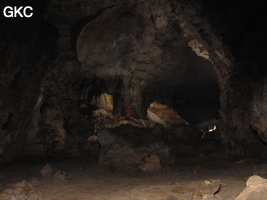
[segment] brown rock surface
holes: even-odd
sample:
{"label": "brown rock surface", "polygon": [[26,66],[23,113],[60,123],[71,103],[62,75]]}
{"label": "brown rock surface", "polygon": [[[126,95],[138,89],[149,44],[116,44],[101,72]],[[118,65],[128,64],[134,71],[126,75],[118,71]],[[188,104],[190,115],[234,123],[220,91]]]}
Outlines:
{"label": "brown rock surface", "polygon": [[253,175],[248,179],[246,183],[247,187],[237,196],[235,200],[263,200],[267,198],[267,180],[259,176],[255,175]]}
{"label": "brown rock surface", "polygon": [[196,191],[196,195],[203,197],[203,199],[207,198],[208,197],[212,197],[215,193],[219,191],[221,186],[221,181],[219,180],[213,180],[209,181],[207,180],[205,181],[203,182],[205,183],[201,183],[198,187]]}
{"label": "brown rock surface", "polygon": [[163,105],[157,102],[154,102],[150,104],[150,106],[147,111],[147,117],[153,122],[162,124],[165,128],[173,128],[178,125],[188,125],[188,123],[177,114],[177,112],[170,108],[166,105]]}
{"label": "brown rock surface", "polygon": [[54,173],[54,171],[50,164],[46,164],[40,171],[41,175],[44,176],[52,176]]}
{"label": "brown rock surface", "polygon": [[1,200],[24,200],[42,200],[43,198],[43,197],[40,193],[34,186],[35,186],[37,182],[35,181],[31,181],[29,182],[25,180],[23,180],[14,184],[11,184],[6,188],[1,191],[0,192],[0,196]]}
{"label": "brown rock surface", "polygon": [[[143,159],[150,155],[154,155],[150,158],[158,158],[163,161],[168,162],[172,160],[169,147],[164,144],[163,140],[162,140],[154,135],[149,130],[130,126],[131,125],[123,125],[117,128],[100,130],[97,136],[101,147],[99,156],[99,160],[101,164],[106,165],[110,165],[116,168],[124,170],[133,170],[138,171],[141,163]],[[159,162],[156,163],[158,166]]]}
{"label": "brown rock surface", "polygon": [[144,172],[157,172],[161,170],[162,168],[161,164],[160,163],[160,159],[159,157],[155,155],[150,155],[152,156],[146,156],[144,160],[144,163],[140,165],[140,169]]}

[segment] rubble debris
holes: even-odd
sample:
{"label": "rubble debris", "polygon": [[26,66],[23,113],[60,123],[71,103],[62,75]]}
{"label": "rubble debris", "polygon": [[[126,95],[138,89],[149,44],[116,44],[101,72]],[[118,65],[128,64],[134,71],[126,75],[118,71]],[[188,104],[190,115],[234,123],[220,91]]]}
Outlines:
{"label": "rubble debris", "polygon": [[52,176],[54,174],[54,170],[52,168],[50,164],[46,164],[41,170],[40,172],[43,177]]}
{"label": "rubble debris", "polygon": [[197,190],[196,190],[194,195],[202,197],[204,199],[210,198],[214,196],[213,195],[219,191],[221,186],[221,182],[218,178],[218,180],[210,180],[212,181],[206,180],[198,186]]}

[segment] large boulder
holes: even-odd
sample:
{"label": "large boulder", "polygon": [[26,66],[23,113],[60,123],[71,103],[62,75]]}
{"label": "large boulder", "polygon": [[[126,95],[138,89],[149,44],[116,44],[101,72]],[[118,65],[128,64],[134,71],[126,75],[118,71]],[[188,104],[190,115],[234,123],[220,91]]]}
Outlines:
{"label": "large boulder", "polygon": [[167,163],[171,162],[172,158],[170,154],[170,150],[168,146],[166,146],[162,140],[151,133],[149,130],[128,125],[120,125],[122,126],[110,129],[104,129],[99,131],[97,136],[101,147],[99,158],[100,164],[112,166],[119,169],[128,170],[138,170],[144,160],[148,157],[153,156],[157,156],[162,163]]}
{"label": "large boulder", "polygon": [[213,198],[213,195],[219,191],[221,186],[221,182],[218,178],[218,180],[213,180],[209,181],[207,180],[202,183],[198,186],[196,192],[195,190],[195,195],[198,196],[202,197],[202,199],[208,199]]}
{"label": "large boulder", "polygon": [[241,192],[235,200],[263,200],[267,199],[267,180],[259,176],[255,175],[253,175],[248,179],[246,183],[247,187]]}
{"label": "large boulder", "polygon": [[178,125],[188,125],[188,123],[178,115],[176,111],[170,108],[166,105],[161,104],[157,102],[154,102],[150,104],[150,106],[147,111],[147,118],[156,123],[162,124],[166,129],[168,129],[176,127]]}

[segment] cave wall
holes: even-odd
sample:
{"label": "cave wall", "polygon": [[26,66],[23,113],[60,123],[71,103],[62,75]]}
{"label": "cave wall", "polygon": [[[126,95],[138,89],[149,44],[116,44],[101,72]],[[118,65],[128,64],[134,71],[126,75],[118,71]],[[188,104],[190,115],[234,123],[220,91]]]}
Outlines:
{"label": "cave wall", "polygon": [[[170,1],[139,1],[125,2],[106,1],[102,8],[97,2],[94,6],[80,3],[79,12],[83,16],[93,16],[84,25],[78,38],[77,49],[78,58],[81,63],[81,69],[84,74],[96,75],[106,80],[119,79],[123,82],[117,94],[123,107],[117,109],[120,114],[131,99],[136,98],[132,105],[137,111],[139,117],[143,117],[142,110],[147,107],[151,99],[157,99],[167,104],[172,105],[171,97],[173,92],[172,84],[167,81],[182,80],[185,69],[185,63],[181,63],[181,58],[191,53],[186,48],[187,45],[199,56],[209,61],[213,66],[221,92],[220,97],[221,108],[220,113],[221,119],[220,128],[225,149],[229,154],[243,155],[250,154],[252,149],[260,143],[251,126],[258,130],[257,126],[265,121],[264,109],[260,109],[264,102],[260,88],[265,88],[265,82],[260,80],[267,76],[264,67],[266,62],[262,52],[266,52],[264,46],[266,40],[261,41],[265,28],[262,7],[252,2],[243,3],[241,7],[238,2],[222,1],[184,1],[176,2]],[[242,150],[240,146],[251,146]],[[169,90],[160,83],[165,83]],[[161,81],[157,84],[158,79],[166,79]],[[95,25],[102,24],[100,28]],[[178,66],[177,73],[174,69]],[[257,103],[260,98],[262,103]]]}
{"label": "cave wall", "polygon": [[[0,92],[0,128],[0,165],[12,160],[23,151],[24,147],[31,144],[33,139],[36,135],[39,110],[38,111],[42,97],[41,81],[51,61],[55,55],[55,45],[57,37],[57,31],[56,27],[44,21],[42,16],[36,15],[29,19],[1,19],[1,31],[0,35],[1,41],[1,47]],[[33,4],[33,7],[41,13],[45,13],[43,9],[44,4],[40,0],[39,4]]]}
{"label": "cave wall", "polygon": [[267,84],[266,83],[266,79],[264,79],[259,82],[256,83],[253,88],[253,95],[250,107],[250,114],[251,112],[250,119],[250,124],[254,131],[255,130],[257,132],[262,141],[267,142],[266,127],[266,101],[266,88]]}
{"label": "cave wall", "polygon": [[[266,41],[261,35],[265,32],[263,20],[267,18],[261,15],[260,6],[252,2],[243,3],[241,7],[237,2],[213,1],[198,1],[191,4],[177,4],[178,17],[181,29],[183,29],[184,35],[188,40],[188,44],[198,55],[203,57],[210,61],[213,65],[218,77],[221,90],[220,103],[221,101],[221,123],[220,127],[222,134],[222,139],[229,154],[240,156],[254,154],[256,149],[260,153],[264,150],[260,150],[263,146],[251,129],[251,124],[254,124],[254,129],[258,130],[260,136],[264,137],[261,124],[265,121],[264,112],[264,92],[265,85],[264,81],[266,73],[262,66],[265,64],[265,58],[258,57],[267,50],[263,47]],[[263,40],[260,45],[257,40]],[[252,13],[252,15],[246,15],[247,12]],[[247,27],[254,27],[253,29]]]}
{"label": "cave wall", "polygon": [[[127,105],[131,105],[137,118],[145,118],[147,108],[152,101],[156,100],[173,107],[172,97],[176,86],[183,78],[187,70],[189,55],[193,54],[211,63],[220,87],[221,119],[219,127],[227,153],[239,156],[253,154],[252,150],[259,154],[264,148],[257,135],[266,143],[265,90],[266,90],[265,47],[266,40],[262,39],[266,30],[260,6],[252,2],[243,4],[227,1],[179,1],[165,0],[161,1],[143,0],[135,1],[101,0],[86,2],[80,0],[64,1],[46,1],[31,1],[41,13],[29,19],[12,19],[1,22],[4,31],[1,31],[0,108],[1,129],[0,136],[0,164],[6,163],[22,153],[31,154],[38,151],[42,154],[67,151],[71,154],[77,153],[85,138],[93,134],[93,127],[86,117],[91,115],[93,108],[90,102],[93,96],[106,92],[114,96],[114,115],[123,116]],[[252,17],[248,17],[247,12],[252,13]]]}
{"label": "cave wall", "polygon": [[194,65],[199,65],[201,58],[196,56],[188,46],[186,41],[171,9],[170,5],[159,2],[155,2],[148,4],[139,0],[138,3],[131,3],[127,5],[117,6],[105,9],[98,17],[91,20],[83,27],[78,37],[76,46],[78,59],[81,63],[81,69],[84,74],[94,75],[105,80],[121,80],[122,84],[118,85],[118,92],[116,95],[120,101],[121,108],[116,109],[123,115],[123,111],[127,106],[131,106],[136,112],[136,116],[142,118],[146,117],[145,111],[148,105],[155,100],[160,101],[171,106],[173,93],[175,86],[182,82],[189,64],[194,60]]}

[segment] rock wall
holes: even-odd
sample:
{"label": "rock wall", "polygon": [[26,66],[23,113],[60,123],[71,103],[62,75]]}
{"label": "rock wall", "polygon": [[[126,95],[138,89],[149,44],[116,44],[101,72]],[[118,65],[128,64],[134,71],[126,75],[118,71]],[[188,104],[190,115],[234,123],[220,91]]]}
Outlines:
{"label": "rock wall", "polygon": [[[97,107],[90,103],[93,97],[106,93],[113,96],[113,115],[124,116],[127,105],[133,107],[133,117],[146,119],[146,110],[154,100],[172,107],[172,98],[175,87],[184,81],[186,71],[192,66],[205,65],[216,73],[218,83],[220,87],[221,121],[218,127],[227,153],[240,156],[251,153],[259,148],[258,135],[266,143],[265,111],[266,63],[265,34],[266,30],[264,12],[260,6],[252,2],[241,4],[219,0],[213,1],[179,1],[165,0],[161,1],[143,0],[127,1],[109,0],[88,1],[74,0],[65,2],[53,0],[31,2],[39,12],[30,19],[7,19],[1,22],[1,35],[0,104],[0,164],[8,162],[24,151],[28,154],[39,151],[43,153],[69,150],[69,154],[75,154],[85,139],[93,134],[94,127],[88,118]],[[252,16],[245,14],[250,12]]]}
{"label": "rock wall", "polygon": [[[254,48],[258,48],[264,51],[262,47],[252,44],[255,37],[255,32],[251,35],[250,31],[245,30],[246,23],[252,24],[254,23],[263,24],[262,18],[256,22],[254,21],[260,18],[260,14],[256,14],[257,6],[252,3],[247,3],[240,7],[236,4],[229,3],[220,1],[212,2],[197,1],[197,2],[190,1],[186,3],[180,2],[176,4],[177,19],[185,37],[187,38],[188,44],[196,54],[210,61],[216,71],[221,91],[220,99],[221,105],[221,124],[219,127],[222,135],[222,139],[229,154],[239,156],[250,154],[256,146],[260,145],[250,126],[250,122],[251,116],[258,116],[259,113],[255,114],[253,109],[249,109],[250,104],[254,105],[258,104],[257,97],[253,91],[255,82],[259,77],[259,70],[263,71],[260,66],[247,64],[247,55],[251,62],[256,62],[254,52],[249,50],[247,43]],[[253,13],[255,18],[248,20],[245,13],[249,11]],[[240,148],[240,146],[246,147],[242,150]],[[261,75],[266,77],[266,72]],[[257,28],[258,33],[263,34]],[[264,62],[262,58],[260,62]],[[244,37],[240,36],[244,34]]]}
{"label": "rock wall", "polygon": [[186,40],[178,23],[176,13],[172,12],[172,6],[168,1],[164,2],[151,2],[137,1],[127,5],[108,7],[96,17],[89,21],[82,29],[78,36],[76,46],[78,59],[81,63],[83,73],[96,76],[106,80],[120,80],[121,84],[118,87],[118,91],[117,96],[120,101],[120,108],[117,108],[120,114],[129,105],[135,109],[137,117],[145,118],[145,109],[155,100],[172,106],[172,97],[175,86],[183,82],[188,68],[193,65],[197,67],[204,64],[211,68],[211,64],[203,58],[196,55],[190,48]]}
{"label": "rock wall", "polygon": [[266,91],[267,87],[266,80],[262,80],[262,81],[257,83],[254,87],[253,100],[251,103],[250,108],[250,114],[251,112],[250,119],[250,124],[255,131],[257,132],[260,138],[263,142],[267,143],[266,130],[267,132],[266,121],[266,99]]}
{"label": "rock wall", "polygon": [[[55,54],[55,46],[57,34],[57,29],[52,25],[44,21],[41,16],[37,15],[29,19],[7,19],[1,23],[1,31],[0,35],[1,41],[1,49],[0,92],[1,93],[0,100],[0,164],[10,161],[20,154],[24,148],[35,136],[38,124],[38,111],[42,97],[41,81],[49,65]],[[40,0],[40,4],[34,5],[36,10],[40,10],[40,13],[44,13],[43,6]]]}

